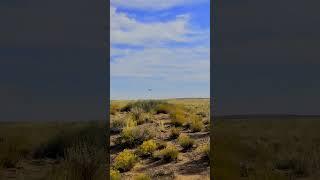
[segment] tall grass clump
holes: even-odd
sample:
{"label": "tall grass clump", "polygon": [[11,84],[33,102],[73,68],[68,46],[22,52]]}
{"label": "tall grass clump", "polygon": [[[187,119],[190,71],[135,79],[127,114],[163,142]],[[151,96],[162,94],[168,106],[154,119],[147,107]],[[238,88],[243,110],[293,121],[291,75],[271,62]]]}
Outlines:
{"label": "tall grass clump", "polygon": [[156,151],[153,153],[153,157],[157,159],[161,159],[167,162],[172,161],[177,159],[179,153],[178,149],[173,145],[174,144],[168,143],[166,147],[167,148],[161,149],[163,150]]}
{"label": "tall grass clump", "polygon": [[132,117],[137,123],[139,125],[143,124],[143,123],[151,121],[151,116],[149,112],[143,112],[145,111],[141,108],[139,107],[136,107],[132,108],[130,112],[131,112]]}
{"label": "tall grass clump", "polygon": [[181,132],[179,128],[175,128],[175,127],[171,129],[170,132],[170,137],[169,135],[170,139],[175,139],[179,137],[180,133]]}
{"label": "tall grass clump", "polygon": [[178,138],[178,142],[182,148],[183,147],[185,149],[189,149],[193,147],[194,142],[195,141],[188,136],[189,135],[184,134],[180,134],[180,136]]}
{"label": "tall grass clump", "polygon": [[139,119],[141,119],[144,112],[144,110],[140,107],[132,107],[130,111],[133,118],[133,119],[137,121],[137,122],[141,120]]}
{"label": "tall grass clump", "polygon": [[187,121],[186,117],[186,113],[180,108],[177,108],[173,109],[170,113],[171,123],[176,126],[183,126]]}
{"label": "tall grass clump", "polygon": [[91,122],[93,123],[89,123],[82,128],[68,131],[60,131],[57,135],[50,138],[46,141],[45,141],[35,148],[33,152],[33,157],[37,159],[46,158],[57,159],[64,158],[65,156],[65,150],[71,147],[71,146],[79,141],[79,139],[87,139],[86,143],[87,142],[94,143],[98,146],[102,148],[104,147],[105,135],[105,128],[104,124],[100,124],[96,122]]}
{"label": "tall grass clump", "polygon": [[128,127],[126,128],[131,127],[136,127],[137,126],[137,122],[131,117],[133,116],[127,116],[125,121],[126,125],[125,127]]}
{"label": "tall grass clump", "polygon": [[101,168],[104,162],[103,149],[99,149],[99,148],[91,144],[89,144],[84,141],[81,141],[76,144],[75,144],[71,147],[66,149],[65,152],[64,164],[64,168],[66,171],[66,179],[89,180],[95,180],[99,175],[99,168]]}
{"label": "tall grass clump", "polygon": [[128,171],[133,168],[136,162],[137,162],[137,158],[135,154],[132,152],[126,149],[125,150],[119,153],[116,157],[114,161],[113,166],[115,169],[121,171],[119,172],[124,172]]}
{"label": "tall grass clump", "polygon": [[201,131],[204,127],[204,125],[202,121],[199,117],[195,115],[191,115],[190,118],[190,123],[189,121],[190,125],[189,123],[190,128],[193,132],[197,132]]}
{"label": "tall grass clump", "polygon": [[64,150],[63,157],[59,158],[59,164],[54,165],[54,166],[49,173],[48,178],[54,180],[71,180],[75,179],[80,180],[96,180],[103,179],[104,166],[105,162],[105,158],[104,147],[101,137],[96,137],[100,132],[96,129],[94,130],[98,131],[96,135],[95,133],[88,129],[82,132],[76,134],[81,135],[75,138],[68,147],[65,147]]}

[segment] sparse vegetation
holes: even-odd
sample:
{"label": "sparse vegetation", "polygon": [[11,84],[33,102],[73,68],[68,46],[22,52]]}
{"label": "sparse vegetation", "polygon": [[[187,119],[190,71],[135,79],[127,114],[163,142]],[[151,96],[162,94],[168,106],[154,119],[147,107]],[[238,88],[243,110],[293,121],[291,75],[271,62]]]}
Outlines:
{"label": "sparse vegetation", "polygon": [[204,144],[202,145],[197,148],[197,152],[201,154],[203,156],[208,159],[210,158],[210,143],[206,143],[208,144]]}
{"label": "sparse vegetation", "polygon": [[204,125],[201,119],[197,116],[194,115],[190,117],[190,129],[194,132],[198,132],[202,130],[204,126]]}
{"label": "sparse vegetation", "polygon": [[[206,111],[202,104],[209,105],[208,100],[199,100],[192,102],[195,105],[190,105],[183,100],[171,101],[172,100],[160,101],[148,100],[144,101],[117,101],[118,104],[121,104],[121,110],[111,117],[111,121],[121,118],[126,124],[120,132],[112,134],[110,140],[112,144],[111,149],[111,164],[114,169],[119,171],[122,179],[146,179],[169,178],[173,178],[175,174],[173,170],[177,168],[177,162],[191,164],[194,159],[203,157],[205,152],[201,152],[201,157],[192,151],[180,151],[179,140],[176,140],[180,134],[193,133],[197,133],[200,126],[203,135],[199,136],[195,134],[197,138],[191,139],[188,135],[187,140],[183,139],[183,143],[187,144],[194,143],[199,140],[200,145],[208,141],[209,136],[207,126],[201,122],[205,119],[201,116],[195,113],[199,111]],[[118,168],[119,160],[119,155],[125,151],[131,152],[130,156],[135,156],[135,160],[130,161],[132,165],[128,168]],[[191,133],[187,126],[188,124],[191,129],[190,116],[194,116],[201,123],[194,123],[192,127],[194,129]],[[209,174],[208,161],[204,161],[200,159],[201,163],[196,166],[203,166],[207,169],[203,172]],[[164,166],[163,171],[158,173],[157,166]],[[182,154],[181,159],[177,160],[180,153]],[[122,160],[121,162],[126,162],[130,160]],[[197,171],[197,168],[193,168],[193,171]],[[202,109],[197,109],[199,105]],[[150,166],[149,163],[156,164]]]}
{"label": "sparse vegetation", "polygon": [[175,139],[179,137],[180,133],[181,130],[179,128],[175,128],[175,127],[171,129],[170,133],[170,137],[171,139]]}
{"label": "sparse vegetation", "polygon": [[194,140],[189,137],[188,135],[184,134],[180,134],[179,138],[178,136],[178,141],[181,147],[185,148],[183,149],[188,149],[193,147],[194,143]]}

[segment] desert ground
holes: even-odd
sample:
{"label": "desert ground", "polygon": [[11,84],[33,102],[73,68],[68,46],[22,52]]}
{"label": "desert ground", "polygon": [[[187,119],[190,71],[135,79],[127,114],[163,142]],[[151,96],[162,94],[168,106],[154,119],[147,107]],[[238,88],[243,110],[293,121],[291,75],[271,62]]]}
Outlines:
{"label": "desert ground", "polygon": [[106,161],[105,154],[105,141],[106,123],[93,121],[95,122],[16,122],[0,123],[0,179],[3,180],[15,179],[20,180],[52,180],[71,180],[75,179],[84,180],[106,179],[105,166]]}
{"label": "desert ground", "polygon": [[150,179],[190,179],[194,180],[201,179],[201,180],[210,179],[209,150],[210,152],[209,144],[210,138],[209,129],[209,99],[169,99],[167,100],[152,100],[130,101],[112,101],[110,110],[111,118],[110,127],[111,125],[110,148],[111,153],[110,164],[111,170],[110,175],[112,180],[123,179],[131,179],[135,180]]}
{"label": "desert ground", "polygon": [[212,129],[214,145],[213,154],[213,158],[214,164],[212,168],[215,179],[222,179],[231,180],[233,179],[248,180],[317,180],[320,176],[320,117],[266,117],[216,118],[214,121],[214,128]]}

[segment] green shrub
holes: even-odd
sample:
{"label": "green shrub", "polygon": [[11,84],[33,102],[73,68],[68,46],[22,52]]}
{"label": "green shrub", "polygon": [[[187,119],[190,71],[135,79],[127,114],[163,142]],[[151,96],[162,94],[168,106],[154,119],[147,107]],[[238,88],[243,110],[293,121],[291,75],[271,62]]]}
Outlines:
{"label": "green shrub", "polygon": [[153,128],[149,126],[150,127],[146,127],[130,126],[129,127],[125,127],[122,131],[120,135],[120,143],[130,146],[134,146],[142,143],[143,141],[151,139],[154,137],[155,137],[156,130]]}
{"label": "green shrub", "polygon": [[73,145],[65,150],[65,157],[62,163],[63,165],[66,179],[88,180],[92,180],[96,179],[99,175],[99,171],[98,170],[102,167],[104,162],[103,160],[104,154],[102,149],[92,144],[86,142],[86,140],[82,140]]}
{"label": "green shrub", "polygon": [[155,141],[156,140],[147,140],[149,141],[144,141],[142,145],[141,144],[138,150],[141,155],[145,156],[150,155],[157,149],[157,145]]}
{"label": "green shrub", "polygon": [[179,139],[178,137],[178,141],[181,147],[185,148],[183,149],[188,149],[192,147],[194,143],[194,140],[189,137],[188,135],[184,134],[180,134]]}
{"label": "green shrub", "polygon": [[180,129],[178,128],[172,128],[170,132],[170,139],[175,139],[179,137],[180,133]]}
{"label": "green shrub", "polygon": [[139,173],[138,175],[134,176],[133,180],[151,180],[150,176],[147,175],[143,173]]}
{"label": "green shrub", "polygon": [[198,132],[202,130],[204,126],[204,125],[201,119],[198,117],[194,115],[190,117],[190,129],[194,132]]}
{"label": "green shrub", "polygon": [[119,171],[117,170],[111,169],[110,172],[110,180],[121,180],[121,175]]}
{"label": "green shrub", "polygon": [[160,104],[164,103],[163,101],[157,100],[142,100],[138,101],[129,103],[121,109],[121,111],[125,111],[128,112],[132,110],[130,109],[137,107],[143,109],[144,113],[145,112],[153,113],[156,109],[156,107]]}
{"label": "green shrub", "polygon": [[131,114],[133,119],[137,122],[138,125],[143,124],[145,121],[144,116],[143,118],[144,110],[140,107],[133,107],[131,110]]}
{"label": "green shrub", "polygon": [[125,150],[119,153],[116,157],[114,161],[113,167],[117,170],[121,171],[122,172],[128,171],[134,167],[134,166],[137,161],[137,159],[136,155],[132,152],[126,149]]}
{"label": "green shrub", "polygon": [[178,156],[179,152],[177,148],[172,144],[168,144],[165,149],[163,149],[159,151],[155,151],[153,155],[153,157],[157,159],[159,158],[164,160],[165,161],[169,161],[176,160]]}
{"label": "green shrub", "polygon": [[147,122],[151,122],[152,120],[152,115],[151,117],[150,113],[146,113],[140,108],[133,108],[131,112],[132,119],[136,121],[137,123],[137,125],[139,125],[143,124]]}

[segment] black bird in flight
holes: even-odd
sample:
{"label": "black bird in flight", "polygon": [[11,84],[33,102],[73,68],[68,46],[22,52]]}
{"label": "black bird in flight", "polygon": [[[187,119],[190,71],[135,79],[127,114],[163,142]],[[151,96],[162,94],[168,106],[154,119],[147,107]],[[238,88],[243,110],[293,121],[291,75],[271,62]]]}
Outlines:
{"label": "black bird in flight", "polygon": [[148,89],[148,91],[152,91],[152,89]]}

